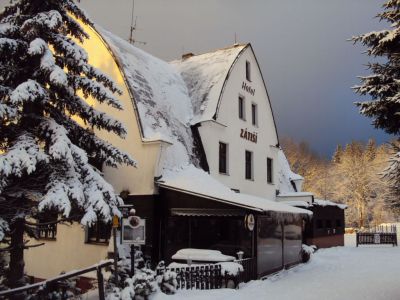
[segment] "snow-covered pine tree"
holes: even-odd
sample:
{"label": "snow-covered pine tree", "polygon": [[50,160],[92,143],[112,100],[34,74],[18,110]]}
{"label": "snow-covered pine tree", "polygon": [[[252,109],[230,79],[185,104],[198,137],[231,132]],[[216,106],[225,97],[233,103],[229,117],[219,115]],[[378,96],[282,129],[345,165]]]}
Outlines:
{"label": "snow-covered pine tree", "polygon": [[[89,25],[92,24],[87,15],[71,0],[21,0],[12,2],[0,14],[0,201],[0,236],[5,235],[3,242],[9,243],[10,259],[10,272],[8,278],[8,286],[15,287],[24,284],[23,277],[24,272],[23,251],[26,247],[24,233],[32,235],[35,231],[28,219],[34,217],[38,211],[54,211],[64,216],[78,215],[83,225],[90,225],[98,221],[109,221],[113,214],[119,214],[117,207],[122,201],[115,194],[113,188],[103,178],[100,172],[94,165],[104,164],[115,167],[119,164],[135,165],[134,160],[124,153],[94,134],[93,129],[106,130],[123,137],[126,133],[123,124],[104,113],[87,104],[84,98],[91,97],[101,103],[105,103],[116,109],[123,109],[114,94],[120,92],[112,80],[88,63],[87,53],[75,41],[84,41],[88,36],[77,20]],[[75,117],[80,118],[85,126],[78,124]]]}
{"label": "snow-covered pine tree", "polygon": [[[384,58],[382,60],[367,64],[372,73],[370,76],[362,76],[360,85],[354,87],[355,91],[361,95],[369,95],[371,100],[357,103],[362,114],[373,119],[373,124],[376,128],[380,128],[391,134],[400,135],[400,25],[400,0],[388,0],[383,6],[383,12],[377,15],[381,21],[385,21],[389,24],[389,28],[381,31],[376,31],[353,37],[352,39],[355,43],[359,42],[368,47],[367,52],[368,56]],[[400,191],[396,187],[396,183],[400,182],[400,164],[398,159],[400,152],[396,151],[390,162],[390,166],[386,169],[391,180],[393,192]],[[400,199],[400,192],[396,197]],[[393,150],[397,150],[394,146]],[[400,200],[398,204],[400,207]]]}

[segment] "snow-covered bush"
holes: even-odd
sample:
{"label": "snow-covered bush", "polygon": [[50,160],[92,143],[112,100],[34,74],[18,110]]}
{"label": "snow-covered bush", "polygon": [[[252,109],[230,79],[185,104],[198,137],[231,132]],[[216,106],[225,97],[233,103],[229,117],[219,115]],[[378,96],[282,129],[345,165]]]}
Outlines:
{"label": "snow-covered bush", "polygon": [[144,268],[142,269],[138,269],[133,277],[125,279],[124,283],[124,287],[115,286],[111,288],[107,289],[107,300],[112,300],[139,299],[148,299],[148,296],[157,291],[156,273],[149,269]]}
{"label": "snow-covered bush", "polygon": [[301,254],[302,258],[302,262],[305,263],[309,261],[312,255],[317,249],[318,248],[314,245],[308,246],[310,245],[303,244],[302,247]]}
{"label": "snow-covered bush", "polygon": [[174,294],[176,291],[178,285],[177,278],[177,273],[166,269],[164,260],[163,262],[162,260],[158,265],[156,269],[157,274],[161,274],[157,276],[157,282],[159,287],[161,291],[167,294]]}

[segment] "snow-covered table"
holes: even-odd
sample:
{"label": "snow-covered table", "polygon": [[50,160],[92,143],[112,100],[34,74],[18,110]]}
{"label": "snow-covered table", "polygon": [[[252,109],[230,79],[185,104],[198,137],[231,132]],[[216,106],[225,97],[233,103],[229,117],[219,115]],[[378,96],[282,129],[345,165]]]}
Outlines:
{"label": "snow-covered table", "polygon": [[182,249],[176,252],[172,257],[173,260],[185,261],[190,262],[225,262],[234,261],[235,257],[222,254],[221,251],[215,250],[202,249],[186,248],[187,249]]}

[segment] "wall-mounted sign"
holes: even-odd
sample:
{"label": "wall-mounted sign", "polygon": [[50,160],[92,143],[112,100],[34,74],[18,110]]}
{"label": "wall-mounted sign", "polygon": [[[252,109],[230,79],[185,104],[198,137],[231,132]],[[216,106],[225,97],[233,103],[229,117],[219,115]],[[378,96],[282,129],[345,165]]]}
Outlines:
{"label": "wall-mounted sign", "polygon": [[251,87],[248,85],[247,84],[247,83],[243,81],[242,85],[242,89],[244,90],[253,96],[255,95],[255,89]]}
{"label": "wall-mounted sign", "polygon": [[126,244],[143,245],[145,244],[145,240],[146,228],[145,220],[137,216],[130,216],[130,217],[122,219],[122,227],[121,234],[122,244]]}
{"label": "wall-mounted sign", "polygon": [[249,141],[254,142],[252,143],[257,143],[257,132],[251,132],[247,131],[247,127],[246,129],[241,129],[240,137]]}
{"label": "wall-mounted sign", "polygon": [[245,224],[246,228],[250,231],[253,231],[255,226],[255,218],[253,214],[247,214],[245,217]]}

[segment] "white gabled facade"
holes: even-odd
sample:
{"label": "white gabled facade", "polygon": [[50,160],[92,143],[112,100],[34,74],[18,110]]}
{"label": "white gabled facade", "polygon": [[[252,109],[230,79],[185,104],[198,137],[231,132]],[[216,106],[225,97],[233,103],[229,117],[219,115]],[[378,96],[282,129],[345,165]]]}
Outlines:
{"label": "white gabled facade", "polygon": [[[279,143],[272,108],[262,74],[253,50],[250,44],[238,45],[201,55],[185,57],[181,60],[173,62],[181,73],[189,89],[192,101],[201,102],[199,106],[203,108],[198,117],[198,128],[208,165],[210,174],[228,187],[246,194],[256,195],[271,200],[276,200],[276,192],[290,192],[294,191],[291,181],[290,174],[281,164]],[[220,172],[219,165],[219,148],[220,142],[227,144],[227,172]],[[251,152],[251,179],[246,178],[246,151]],[[270,159],[272,173],[269,181],[267,171],[267,159]],[[243,104],[243,112],[239,114],[239,96]]]}
{"label": "white gabled facade", "polygon": [[[231,188],[247,194],[252,194],[274,200],[277,188],[275,184],[277,180],[275,171],[278,151],[278,141],[272,111],[263,79],[251,46],[246,46],[240,53],[237,59],[233,64],[221,94],[215,122],[203,122],[199,130],[207,157],[211,175]],[[228,147],[228,172],[224,174],[219,172],[219,142],[227,143]],[[245,179],[245,151],[250,151],[252,155],[252,179]],[[272,183],[267,183],[267,158],[272,158]],[[239,118],[239,97],[243,98],[244,118]],[[251,81],[246,80],[246,61],[250,66]],[[253,124],[252,105],[256,106],[256,124]]]}

